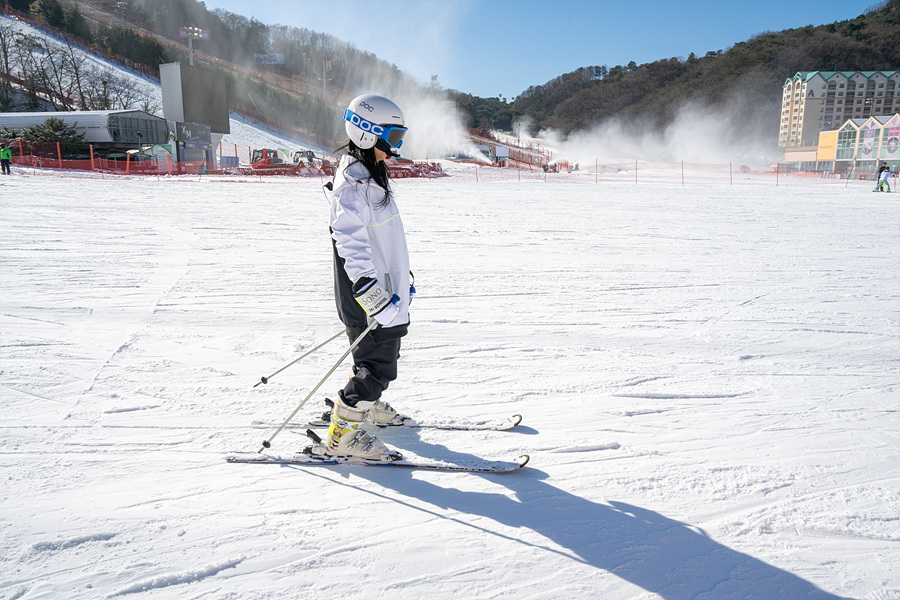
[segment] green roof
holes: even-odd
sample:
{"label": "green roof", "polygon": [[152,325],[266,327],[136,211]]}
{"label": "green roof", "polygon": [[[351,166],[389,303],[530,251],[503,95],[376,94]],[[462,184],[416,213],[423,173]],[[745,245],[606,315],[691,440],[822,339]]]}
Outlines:
{"label": "green roof", "polygon": [[900,73],[900,71],[814,71],[798,72],[792,77],[785,80],[785,86],[793,80],[798,79],[805,83],[818,74],[826,81],[839,74],[849,79],[851,77],[855,75],[860,74],[869,79],[875,75],[880,74],[887,78]]}

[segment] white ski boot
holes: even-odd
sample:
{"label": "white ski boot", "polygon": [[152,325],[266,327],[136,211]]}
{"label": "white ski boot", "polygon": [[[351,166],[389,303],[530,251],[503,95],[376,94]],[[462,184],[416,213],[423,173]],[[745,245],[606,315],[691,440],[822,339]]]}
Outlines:
{"label": "white ski boot", "polygon": [[[392,408],[389,404],[379,399],[375,401],[361,401],[357,403],[356,410],[364,412],[363,422],[371,424],[380,427],[384,427],[390,425],[403,425],[404,418],[400,416],[396,410]],[[326,404],[333,409],[337,403],[329,399],[325,399]]]}
{"label": "white ski boot", "polygon": [[366,412],[365,421],[377,426],[394,425],[402,425],[402,417],[398,416],[398,412],[387,403],[380,400],[374,401],[364,401],[358,402],[356,408]]}
{"label": "white ski boot", "polygon": [[[344,405],[341,401],[337,399],[332,408],[330,425],[325,439],[313,446],[313,453],[328,456],[361,458],[369,460],[390,461],[401,459],[401,455],[397,452],[390,449],[376,437],[370,435],[361,427],[366,420],[367,415],[372,414],[372,406],[368,410]],[[368,402],[364,404],[374,405],[376,403]]]}

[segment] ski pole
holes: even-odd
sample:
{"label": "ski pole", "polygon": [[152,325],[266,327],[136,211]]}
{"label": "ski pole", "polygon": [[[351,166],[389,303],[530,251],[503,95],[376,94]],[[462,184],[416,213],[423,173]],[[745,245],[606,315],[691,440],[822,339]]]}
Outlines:
{"label": "ski pole", "polygon": [[257,387],[260,383],[267,384],[268,380],[316,351],[345,333],[343,329],[327,340],[326,340],[294,360],[267,377],[261,377],[260,381],[256,383],[253,387]]}
{"label": "ski pole", "polygon": [[286,426],[307,401],[312,397],[322,384],[327,380],[343,361],[371,330],[377,326],[378,322],[373,320],[371,324],[362,332],[326,374],[300,403],[276,431],[272,435],[268,440],[262,442],[262,447],[257,453],[261,453],[263,449],[271,447],[271,442]]}

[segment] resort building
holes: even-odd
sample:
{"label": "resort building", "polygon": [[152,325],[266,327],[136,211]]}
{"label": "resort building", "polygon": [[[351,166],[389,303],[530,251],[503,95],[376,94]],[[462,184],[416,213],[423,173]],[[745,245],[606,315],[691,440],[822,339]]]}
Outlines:
{"label": "resort building", "polygon": [[895,172],[900,164],[900,113],[889,116],[876,116],[865,119],[850,119],[836,131],[820,132],[817,156],[817,170],[840,171],[875,171],[881,162],[886,162]]}
{"label": "resort building", "polygon": [[900,109],[900,71],[811,71],[797,73],[786,81],[783,87],[782,107],[779,136],[779,148],[784,149],[798,147],[814,148],[818,142],[819,132],[837,129],[849,119],[866,119],[878,115],[892,115]]}
{"label": "resort building", "polygon": [[886,162],[894,172],[900,167],[900,112],[892,115],[880,115],[862,119],[850,118],[833,130],[819,132],[817,144],[813,146],[798,146],[785,148],[784,164],[789,168],[804,171],[829,171],[849,173],[859,173],[874,172],[881,163]]}

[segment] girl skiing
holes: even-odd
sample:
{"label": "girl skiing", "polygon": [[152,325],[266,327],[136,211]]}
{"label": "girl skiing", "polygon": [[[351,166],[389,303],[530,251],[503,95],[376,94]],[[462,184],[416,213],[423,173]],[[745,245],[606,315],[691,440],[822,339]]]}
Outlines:
{"label": "girl skiing", "polygon": [[879,177],[878,182],[876,186],[876,191],[885,191],[890,192],[890,185],[888,180],[891,175],[890,169],[884,161],[879,170]]}
{"label": "girl skiing", "polygon": [[334,402],[328,436],[312,450],[319,454],[393,461],[401,456],[361,429],[362,423],[385,424],[398,419],[396,410],[380,399],[390,382],[396,380],[401,338],[407,333],[409,322],[408,310],[411,294],[409,259],[404,230],[393,194],[384,160],[389,156],[396,156],[406,130],[403,114],[393,101],[378,95],[363,95],[354,99],[344,113],[344,126],[349,139],[332,183],[326,186],[331,205],[330,225],[334,256],[335,294],[338,314],[352,343],[363,333],[373,318],[378,323],[353,350],[353,374]]}

